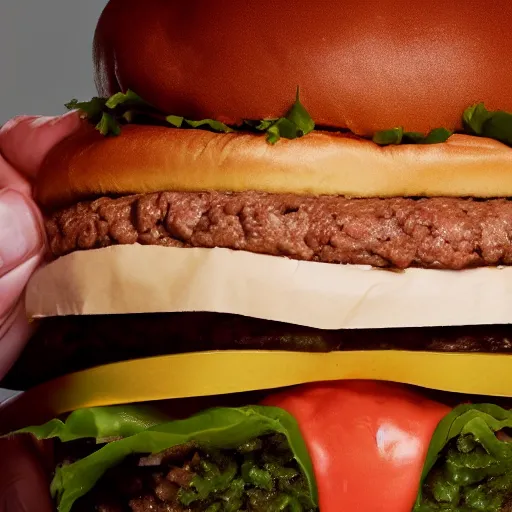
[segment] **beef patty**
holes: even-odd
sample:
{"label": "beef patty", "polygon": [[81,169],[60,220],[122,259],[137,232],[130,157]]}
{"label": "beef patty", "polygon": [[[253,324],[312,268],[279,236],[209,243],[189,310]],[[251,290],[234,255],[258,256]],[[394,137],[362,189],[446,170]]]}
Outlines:
{"label": "beef patty", "polygon": [[26,389],[51,378],[103,364],[125,360],[169,354],[213,350],[248,349],[285,350],[308,352],[324,352],[348,350],[415,350],[445,352],[512,353],[512,325],[346,330],[323,330],[227,314],[207,313],[164,313],[153,314],[55,317],[43,319],[38,330],[7,377],[2,382],[2,386],[13,389]]}
{"label": "beef patty", "polygon": [[219,247],[285,257],[300,260],[344,264],[362,264],[376,267],[404,269],[408,267],[455,269],[512,264],[512,202],[506,199],[480,200],[457,198],[430,198],[350,199],[342,197],[306,197],[288,194],[272,194],[253,192],[230,193],[212,192],[197,193],[163,192],[117,198],[102,197],[55,212],[47,218],[46,226],[53,255],[58,257],[77,250],[93,249],[119,244],[139,244],[189,248],[194,247]]}

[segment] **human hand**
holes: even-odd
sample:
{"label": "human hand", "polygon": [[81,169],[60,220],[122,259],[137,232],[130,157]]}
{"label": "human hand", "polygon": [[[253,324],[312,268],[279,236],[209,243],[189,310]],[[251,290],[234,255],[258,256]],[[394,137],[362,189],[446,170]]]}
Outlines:
{"label": "human hand", "polygon": [[0,512],[53,512],[53,508],[49,491],[50,485],[49,471],[46,470],[46,465],[43,458],[44,455],[34,441],[29,438],[18,437],[11,439],[0,439]]}
{"label": "human hand", "polygon": [[45,156],[52,147],[78,128],[79,118],[76,111],[59,117],[44,117],[24,116],[15,118],[0,128],[0,382],[15,361],[31,334],[31,327],[26,317],[22,297],[25,286],[32,273],[40,265],[44,255],[45,245],[44,231],[39,210],[31,198],[33,181]]}
{"label": "human hand", "polygon": [[[32,183],[46,154],[54,145],[77,129],[79,125],[79,116],[75,113],[54,118],[25,116],[13,119],[0,129],[0,381],[14,363],[30,336],[32,328],[26,317],[23,299],[24,288],[33,271],[42,263],[45,251],[45,238],[41,215],[32,198]],[[0,512],[51,512],[53,508],[49,494],[49,478],[35,443],[26,438],[0,439]]]}

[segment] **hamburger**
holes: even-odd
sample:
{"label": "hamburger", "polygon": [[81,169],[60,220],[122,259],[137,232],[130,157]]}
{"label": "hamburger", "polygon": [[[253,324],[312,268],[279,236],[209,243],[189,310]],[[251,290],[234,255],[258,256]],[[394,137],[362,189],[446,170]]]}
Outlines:
{"label": "hamburger", "polygon": [[[46,160],[35,184],[35,196],[44,212],[51,256],[54,260],[114,248],[130,250],[132,246],[235,251],[333,265],[342,273],[357,265],[400,272],[408,269],[465,271],[480,267],[509,266],[512,257],[509,177],[512,173],[512,98],[507,89],[511,72],[512,41],[504,28],[512,13],[507,2],[495,2],[481,13],[477,4],[462,2],[424,7],[403,2],[391,9],[379,2],[366,2],[364,9],[351,2],[331,2],[320,10],[305,2],[237,6],[228,1],[210,6],[192,2],[185,6],[161,1],[109,1],[95,31],[93,55],[98,96],[87,102],[71,101],[67,107],[79,110],[84,119],[81,129],[55,147]],[[407,329],[327,330],[216,311],[81,317],[47,317],[5,384],[14,388],[30,386],[68,372],[118,360],[180,352],[235,348],[319,351],[367,349],[510,352],[510,325],[436,327],[424,329],[424,321]],[[170,250],[157,256],[163,267],[173,265]],[[75,279],[69,272],[58,286],[65,287]],[[53,359],[44,365],[38,363],[49,352]]]}
{"label": "hamburger", "polygon": [[[35,196],[45,215],[51,262],[38,274],[48,276],[69,258],[160,247],[161,266],[173,266],[175,251],[230,251],[337,268],[341,274],[358,265],[394,272],[393,277],[410,271],[466,273],[511,264],[512,102],[508,87],[512,72],[511,6],[503,0],[484,7],[471,1],[439,4],[329,2],[318,8],[305,1],[237,4],[233,1],[173,3],[160,0],[110,0],[97,24],[93,53],[98,96],[89,101],[71,101],[67,107],[81,111],[82,128],[51,150],[36,181]],[[177,423],[173,418],[149,415],[138,421],[139,409],[82,408],[37,427],[17,431],[54,444],[52,491],[58,510],[151,510],[206,511],[243,510],[336,511],[346,509],[428,512],[436,510],[506,510],[510,506],[508,410],[494,405],[447,405],[451,398],[434,399],[393,384],[356,381],[298,387],[258,400],[240,398],[242,409],[210,409]],[[56,316],[42,319],[39,330],[3,384],[17,389],[36,386],[59,376],[118,361],[139,359],[151,369],[145,358],[184,352],[267,350],[297,352],[332,352],[365,350],[497,353],[502,362],[510,350],[510,325],[465,325],[376,329],[325,329],[215,311]],[[276,413],[297,427],[252,429],[244,419],[266,426]],[[227,440],[207,428],[234,416]],[[214,382],[223,370],[190,367],[190,383],[205,371]],[[479,376],[456,375],[455,381],[472,380]],[[63,276],[72,287],[75,274]]]}

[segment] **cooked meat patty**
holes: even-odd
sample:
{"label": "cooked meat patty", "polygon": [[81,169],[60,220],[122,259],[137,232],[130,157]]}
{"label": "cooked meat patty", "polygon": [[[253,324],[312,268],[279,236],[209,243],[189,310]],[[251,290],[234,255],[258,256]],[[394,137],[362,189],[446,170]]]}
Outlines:
{"label": "cooked meat patty", "polygon": [[512,264],[512,202],[506,199],[482,200],[455,198],[433,198],[349,199],[342,197],[308,197],[251,192],[231,193],[209,192],[201,193],[163,192],[117,198],[103,197],[93,201],[83,202],[50,215],[46,224],[53,256],[59,257],[72,251],[135,243],[176,247],[220,247],[291,258],[301,260],[343,264],[362,264],[376,267],[404,269],[408,267],[455,269]]}
{"label": "cooked meat patty", "polygon": [[13,369],[2,383],[6,388],[25,389],[50,378],[102,364],[137,358],[168,354],[210,350],[247,349],[288,350],[311,352],[326,352],[340,350],[366,350],[383,349],[420,350],[450,352],[512,352],[512,325],[451,327],[341,330],[329,331],[227,314],[205,313],[169,313],[155,314],[88,316],[46,318],[41,321],[40,328],[31,340]]}

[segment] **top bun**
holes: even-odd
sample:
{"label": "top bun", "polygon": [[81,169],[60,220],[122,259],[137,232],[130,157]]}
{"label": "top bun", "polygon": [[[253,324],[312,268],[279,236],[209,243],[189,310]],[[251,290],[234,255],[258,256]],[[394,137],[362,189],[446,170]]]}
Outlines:
{"label": "top bun", "polygon": [[256,0],[175,1],[165,0],[110,0],[101,17],[95,34],[94,53],[98,93],[104,96],[131,89],[163,111],[193,119],[212,118],[229,123],[284,115],[293,101],[296,87],[300,87],[301,99],[318,126],[347,128],[360,135],[368,136],[379,130],[402,126],[408,131],[428,132],[432,128],[460,129],[463,111],[473,103],[484,102],[489,109],[512,110],[512,2],[508,0],[432,0],[428,2],[405,0],[326,0],[318,3],[307,0],[275,0],[271,2]]}

